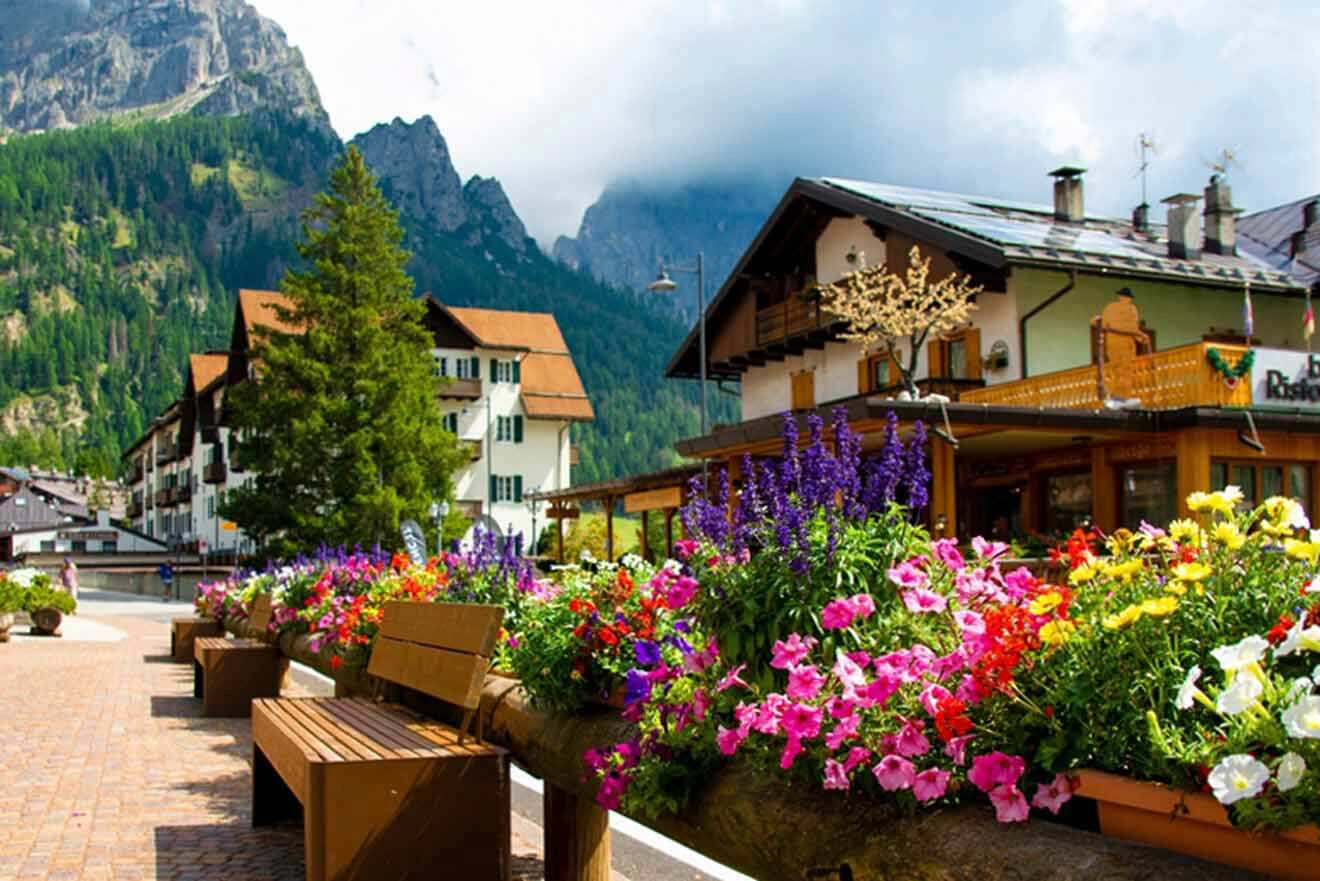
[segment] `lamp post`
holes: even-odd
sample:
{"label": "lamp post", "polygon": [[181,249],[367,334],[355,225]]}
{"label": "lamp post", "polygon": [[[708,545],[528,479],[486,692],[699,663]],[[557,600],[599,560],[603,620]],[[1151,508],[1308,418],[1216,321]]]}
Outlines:
{"label": "lamp post", "polygon": [[537,554],[537,540],[536,521],[537,509],[539,502],[537,496],[541,490],[535,486],[527,496],[527,503],[531,516],[531,532],[529,538],[528,556],[535,557]]}
{"label": "lamp post", "polygon": [[[702,437],[708,432],[707,403],[707,354],[704,287],[704,268],[703,253],[697,252],[694,266],[666,266],[662,260],[656,280],[647,286],[649,291],[660,293],[671,293],[678,287],[668,273],[667,269],[676,272],[695,274],[697,278],[698,292],[698,311],[700,402],[700,428]],[[702,464],[703,490],[708,490],[708,460],[703,457]]]}
{"label": "lamp post", "polygon": [[433,502],[430,506],[429,512],[432,519],[435,524],[437,536],[436,555],[438,556],[443,549],[443,521],[449,512],[450,508],[448,501],[442,501],[438,502]]}

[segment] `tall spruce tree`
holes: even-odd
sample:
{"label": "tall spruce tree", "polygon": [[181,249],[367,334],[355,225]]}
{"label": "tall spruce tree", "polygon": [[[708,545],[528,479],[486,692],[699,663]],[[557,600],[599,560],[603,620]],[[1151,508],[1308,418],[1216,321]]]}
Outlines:
{"label": "tall spruce tree", "polygon": [[322,544],[365,544],[393,539],[401,519],[423,517],[431,501],[451,496],[451,476],[465,458],[454,436],[442,430],[437,413],[437,379],[432,376],[431,337],[421,324],[424,308],[414,297],[398,217],[380,191],[356,147],[350,147],[330,176],[328,191],[319,195],[304,215],[299,252],[309,269],[287,273],[280,288],[293,307],[280,317],[302,333],[263,331],[254,347],[257,381],[242,383],[230,391],[238,462],[256,473],[253,482],[231,491],[221,512],[276,554],[310,549]]}

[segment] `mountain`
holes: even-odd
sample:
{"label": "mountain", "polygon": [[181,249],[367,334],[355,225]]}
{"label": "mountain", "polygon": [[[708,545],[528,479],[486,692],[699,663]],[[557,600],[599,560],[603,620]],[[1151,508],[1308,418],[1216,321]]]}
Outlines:
{"label": "mountain", "polygon": [[[707,301],[719,289],[776,204],[784,187],[768,181],[751,179],[701,182],[678,186],[656,186],[630,180],[611,184],[585,213],[576,238],[561,236],[554,244],[553,257],[604,282],[627,290],[641,291],[655,278],[660,259],[690,267],[699,251],[703,255]],[[697,297],[695,276],[675,272],[673,279],[680,287],[673,299],[687,321],[695,320]]]}
{"label": "mountain", "polygon": [[281,28],[241,0],[0,0],[0,126],[0,130],[33,131],[65,128],[107,118],[161,119],[188,111],[236,116],[262,108],[306,118],[328,130],[328,121],[313,80],[298,50],[290,47]]}

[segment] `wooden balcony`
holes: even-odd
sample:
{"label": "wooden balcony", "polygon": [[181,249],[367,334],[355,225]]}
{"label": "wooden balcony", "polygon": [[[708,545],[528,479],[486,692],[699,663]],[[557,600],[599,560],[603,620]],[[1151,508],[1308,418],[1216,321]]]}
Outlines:
{"label": "wooden balcony", "polygon": [[126,483],[130,486],[141,482],[144,475],[142,463],[140,459],[136,459],[124,475]]}
{"label": "wooden balcony", "polygon": [[457,378],[451,378],[446,381],[442,380],[439,396],[442,399],[463,399],[468,400],[479,399],[482,394],[482,380],[478,378],[467,379]]}
{"label": "wooden balcony", "polygon": [[156,456],[156,464],[163,465],[175,461],[179,455],[179,448],[178,443],[158,444]]}
{"label": "wooden balcony", "polygon": [[222,460],[218,459],[207,464],[203,467],[203,481],[208,484],[220,484],[225,482],[227,475],[226,463]]}
{"label": "wooden balcony", "polygon": [[154,497],[156,507],[164,507],[173,505],[173,488],[168,487],[156,490]]}
{"label": "wooden balcony", "polygon": [[756,342],[758,346],[769,345],[828,326],[835,321],[835,317],[823,309],[819,299],[812,302],[805,301],[795,293],[790,295],[781,303],[756,311]]}
{"label": "wooden balcony", "polygon": [[1138,356],[1124,364],[1106,363],[1103,372],[1095,365],[1088,365],[966,391],[959,396],[962,402],[1002,406],[1059,409],[1103,409],[1105,399],[1136,400],[1135,408],[1146,410],[1171,410],[1197,406],[1218,407],[1250,407],[1252,380],[1250,373],[1230,387],[1208,361],[1207,350],[1216,347],[1228,363],[1235,364],[1247,351],[1245,346],[1199,342]]}
{"label": "wooden balcony", "polygon": [[483,441],[479,440],[467,440],[460,442],[467,445],[470,450],[470,462],[476,462],[481,460],[483,453]]}
{"label": "wooden balcony", "polygon": [[569,457],[569,462],[570,466],[576,466],[580,464],[580,448],[578,444],[573,444],[570,446]]}
{"label": "wooden balcony", "polygon": [[140,516],[144,512],[143,497],[142,493],[134,493],[126,507],[125,515],[130,519],[135,519]]}

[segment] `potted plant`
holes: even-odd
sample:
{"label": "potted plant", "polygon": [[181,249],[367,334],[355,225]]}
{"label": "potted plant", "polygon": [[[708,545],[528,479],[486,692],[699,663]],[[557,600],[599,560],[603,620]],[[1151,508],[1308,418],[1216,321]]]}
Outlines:
{"label": "potted plant", "polygon": [[0,643],[8,642],[10,637],[10,630],[14,622],[14,613],[22,609],[25,591],[15,582],[0,574]]}
{"label": "potted plant", "polygon": [[62,622],[63,615],[72,613],[76,607],[76,601],[68,594],[51,587],[49,577],[43,575],[44,583],[35,582],[25,593],[24,607],[31,617],[31,632],[35,635],[58,636],[62,635],[59,630]]}

